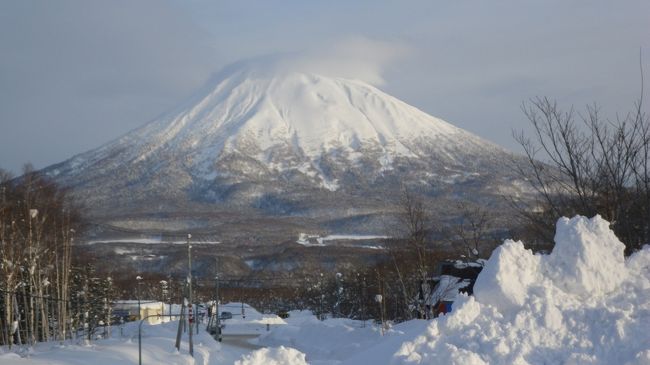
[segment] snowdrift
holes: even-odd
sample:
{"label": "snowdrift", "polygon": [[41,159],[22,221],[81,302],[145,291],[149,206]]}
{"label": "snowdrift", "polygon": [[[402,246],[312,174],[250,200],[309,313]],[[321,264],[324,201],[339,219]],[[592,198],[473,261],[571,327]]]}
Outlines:
{"label": "snowdrift", "polygon": [[298,351],[292,348],[286,348],[283,346],[276,348],[264,348],[254,351],[249,354],[243,356],[241,360],[236,361],[234,365],[306,365],[308,364],[305,359],[305,354]]}
{"label": "snowdrift", "polygon": [[327,360],[338,361],[351,357],[362,349],[368,348],[380,339],[380,330],[369,321],[365,323],[361,321],[341,318],[334,318],[321,321],[309,311],[291,311],[289,317],[285,319],[287,325],[275,326],[273,330],[262,335],[258,340],[259,345],[272,347],[281,346],[290,346],[306,354],[309,361],[323,361]]}
{"label": "snowdrift", "polygon": [[650,246],[624,260],[624,246],[609,228],[609,223],[598,216],[591,219],[579,216],[572,219],[562,218],[557,223],[554,251],[548,255],[535,255],[520,242],[508,241],[494,251],[474,286],[475,297],[460,296],[454,306],[454,312],[430,323],[423,334],[403,343],[391,359],[373,359],[369,352],[364,359],[375,363],[410,364],[518,364],[650,364]]}

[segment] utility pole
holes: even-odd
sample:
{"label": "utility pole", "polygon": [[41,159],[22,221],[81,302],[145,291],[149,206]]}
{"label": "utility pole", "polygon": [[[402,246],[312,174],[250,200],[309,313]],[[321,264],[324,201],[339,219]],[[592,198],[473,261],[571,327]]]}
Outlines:
{"label": "utility pole", "polygon": [[193,323],[194,319],[192,311],[192,305],[193,301],[192,296],[192,266],[191,245],[190,241],[191,237],[191,233],[187,235],[188,257],[188,275],[187,279],[188,283],[188,311],[189,333],[189,353],[193,358]]}

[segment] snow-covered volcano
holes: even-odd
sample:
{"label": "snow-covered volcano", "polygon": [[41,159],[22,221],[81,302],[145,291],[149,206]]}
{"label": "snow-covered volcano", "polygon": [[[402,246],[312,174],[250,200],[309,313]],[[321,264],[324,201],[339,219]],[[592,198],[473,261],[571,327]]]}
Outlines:
{"label": "snow-covered volcano", "polygon": [[307,206],[306,200],[314,200],[320,194],[337,194],[367,198],[375,192],[385,192],[403,183],[413,183],[433,187],[452,184],[470,184],[502,170],[502,162],[511,155],[499,147],[405,103],[364,82],[297,72],[263,70],[246,63],[226,68],[198,95],[174,111],[108,144],[46,169],[48,174],[72,189],[77,196],[94,207],[119,207],[147,204],[163,211],[171,204],[177,208],[190,202],[230,204],[287,213]]}

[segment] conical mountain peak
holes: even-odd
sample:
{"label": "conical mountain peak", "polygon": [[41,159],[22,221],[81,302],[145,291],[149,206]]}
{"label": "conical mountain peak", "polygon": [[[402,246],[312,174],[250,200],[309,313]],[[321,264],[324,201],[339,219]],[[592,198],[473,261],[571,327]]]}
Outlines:
{"label": "conical mountain peak", "polygon": [[[404,173],[407,166],[419,166],[422,181],[434,178],[441,180],[455,172],[472,173],[481,159],[505,153],[502,149],[448,123],[425,113],[364,82],[295,71],[279,67],[259,67],[254,63],[244,63],[227,68],[210,82],[201,92],[173,112],[153,121],[115,141],[48,169],[48,173],[66,184],[90,191],[101,185],[106,192],[122,188],[141,190],[140,194],[163,197],[171,188],[175,197],[191,194],[193,200],[222,199],[224,186],[274,181],[335,191],[351,183],[355,186],[378,184],[389,176]],[[124,178],[107,187],[105,180],[114,180],[120,176]]]}
{"label": "conical mountain peak", "polygon": [[419,156],[415,143],[424,139],[436,140],[441,152],[448,146],[454,149],[460,144],[482,144],[479,139],[439,119],[433,117],[363,82],[300,72],[281,71],[275,74],[263,69],[244,67],[216,81],[208,91],[193,104],[170,116],[160,119],[137,132],[139,140],[149,140],[153,151],[156,146],[173,146],[179,152],[204,155],[206,149],[220,154],[225,152],[251,150],[266,152],[278,148],[288,148],[300,155],[312,159],[331,152],[354,154],[367,147],[382,150],[384,159],[399,156],[415,158]]}

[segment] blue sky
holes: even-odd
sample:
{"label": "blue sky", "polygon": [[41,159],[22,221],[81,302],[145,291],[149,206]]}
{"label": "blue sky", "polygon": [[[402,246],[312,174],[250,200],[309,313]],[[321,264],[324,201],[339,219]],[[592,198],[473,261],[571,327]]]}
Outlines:
{"label": "blue sky", "polygon": [[536,96],[550,96],[566,107],[598,103],[604,115],[613,117],[629,110],[640,91],[639,50],[643,49],[646,80],[650,69],[650,2],[646,1],[339,1],[301,1],[115,0],[111,1],[73,0],[49,1],[9,0],[0,3],[0,167],[18,172],[23,163],[30,161],[39,169],[107,142],[143,124],[183,101],[216,71],[237,60],[279,53],[290,54],[318,65],[320,71],[334,75],[364,79],[408,103],[510,149],[518,150],[510,130],[529,128],[520,109],[522,102]]}

